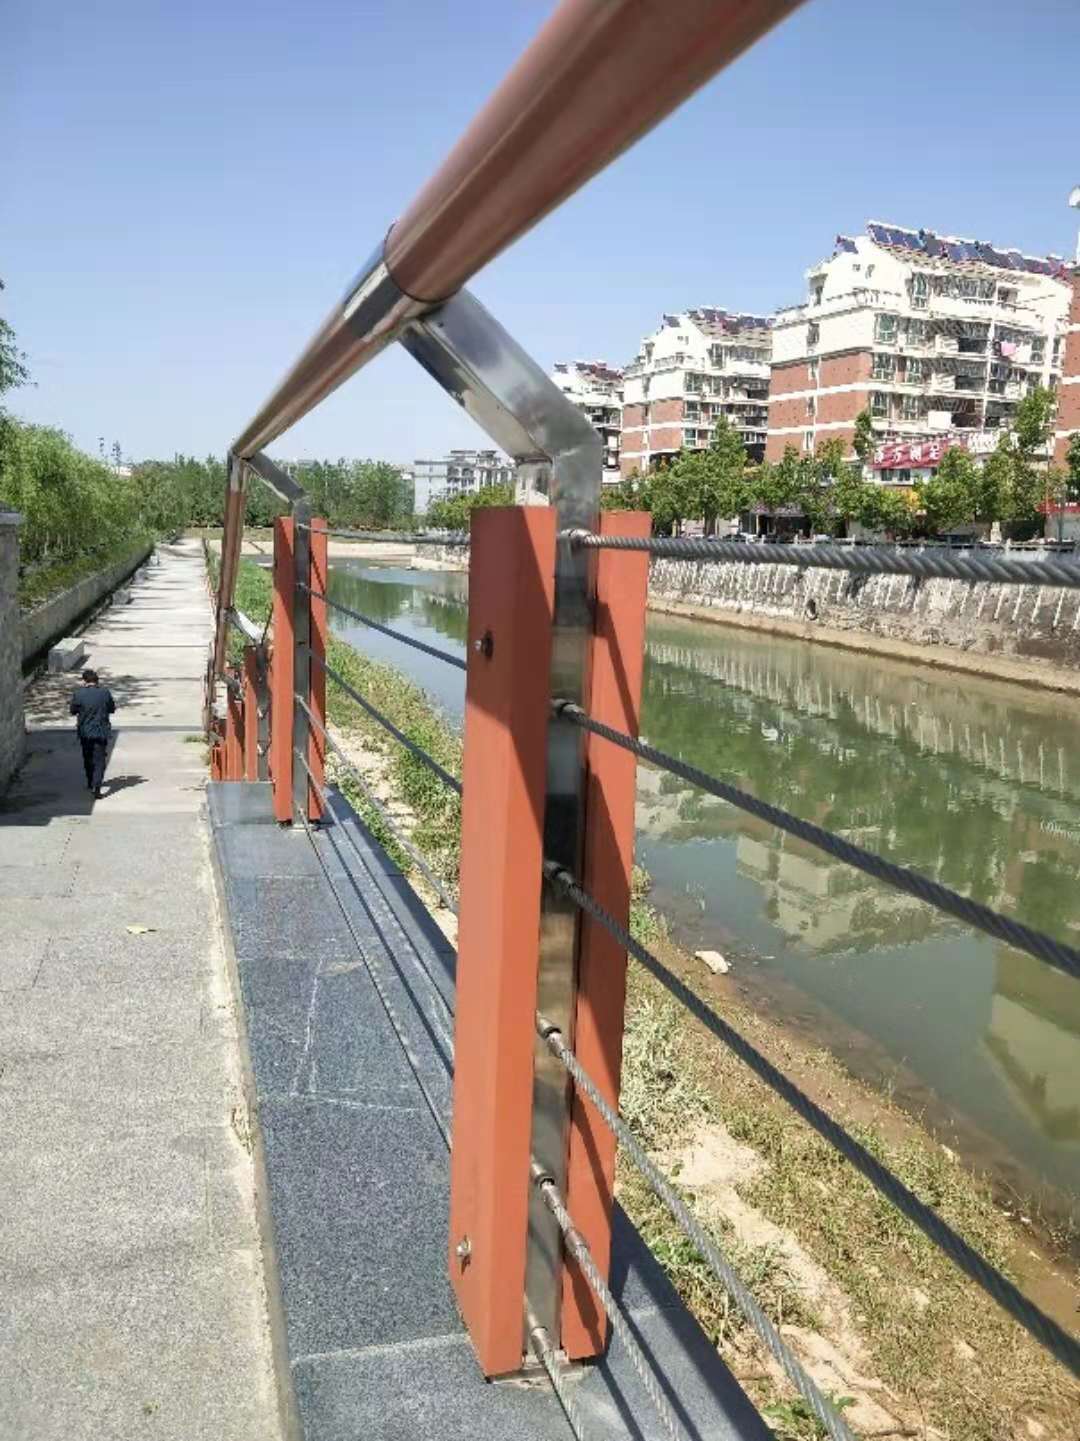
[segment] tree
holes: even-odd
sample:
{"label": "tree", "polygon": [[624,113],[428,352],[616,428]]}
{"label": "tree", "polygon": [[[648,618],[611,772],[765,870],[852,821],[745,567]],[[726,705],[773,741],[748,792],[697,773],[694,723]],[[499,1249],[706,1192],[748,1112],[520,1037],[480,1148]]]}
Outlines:
{"label": "tree", "polygon": [[472,492],[436,500],[429,505],[425,522],[430,528],[454,531],[469,531],[470,517],[472,509],[503,505],[513,505],[515,498],[513,485],[491,485]]}
{"label": "tree", "polygon": [[861,510],[858,519],[867,529],[881,531],[895,539],[909,537],[917,526],[916,508],[917,502],[911,492],[880,484],[864,485]]}
{"label": "tree", "polygon": [[[11,390],[30,384],[30,373],[26,363],[27,357],[18,347],[14,330],[4,318],[0,316],[0,396]],[[0,279],[0,290],[4,290],[4,283]]]}
{"label": "tree", "polygon": [[682,450],[670,469],[667,483],[670,488],[669,507],[673,512],[680,511],[679,519],[689,516],[702,517],[706,534],[714,534],[718,518],[736,516],[749,504],[750,496],[746,478],[747,454],[741,438],[724,417],[716,425],[708,448],[703,450]]}
{"label": "tree", "polygon": [[1022,455],[1029,458],[1036,452],[1044,449],[1048,443],[1056,407],[1056,399],[1053,391],[1041,386],[1036,386],[1023,397],[1017,406],[1012,427],[1017,447]]}
{"label": "tree", "polygon": [[1000,520],[1005,513],[1009,497],[1012,491],[1015,465],[1015,451],[1010,433],[1003,432],[994,451],[984,462],[976,477],[975,492],[975,515],[978,520],[990,522]]}
{"label": "tree", "polygon": [[863,464],[868,462],[873,452],[876,442],[871,414],[869,408],[865,408],[856,415],[853,445],[856,455]]}
{"label": "tree", "polygon": [[975,463],[967,450],[959,446],[953,446],[945,452],[935,475],[915,487],[926,516],[927,529],[932,533],[946,531],[959,523],[971,521],[975,516],[977,476]]}
{"label": "tree", "polygon": [[1073,503],[1080,502],[1080,431],[1071,436],[1066,451],[1066,500]]}

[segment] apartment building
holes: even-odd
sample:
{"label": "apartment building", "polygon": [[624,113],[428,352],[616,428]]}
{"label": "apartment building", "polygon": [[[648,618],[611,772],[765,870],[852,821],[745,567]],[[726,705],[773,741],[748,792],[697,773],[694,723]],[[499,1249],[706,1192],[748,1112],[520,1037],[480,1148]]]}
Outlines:
{"label": "apartment building", "polygon": [[723,416],[738,430],[752,458],[760,459],[765,449],[772,335],[771,319],[708,307],[663,316],[660,328],[644,338],[639,354],[624,372],[620,468],[623,476],[647,471],[687,449],[707,446],[716,422]]}
{"label": "apartment building", "polygon": [[554,363],[551,380],[583,413],[600,436],[604,447],[603,483],[617,483],[620,478],[620,442],[622,422],[623,371],[601,360],[571,362]]}
{"label": "apartment building", "polygon": [[1060,257],[1033,257],[980,242],[870,221],[863,236],[837,236],[832,256],[807,271],[808,301],[777,313],[774,322],[766,459],[778,460],[789,445],[811,453],[825,440],[840,439],[851,456],[855,417],[868,407],[879,442],[870,467],[878,479],[907,483],[931,473],[948,447],[961,443],[977,453],[991,450],[1002,427],[1008,427],[1021,396],[1038,385],[1056,386],[1060,375],[1070,290]]}
{"label": "apartment building", "polygon": [[420,459],[414,461],[412,469],[414,484],[414,509],[416,514],[425,514],[432,501],[473,492],[491,485],[514,483],[514,468],[511,460],[494,450],[452,449],[445,458],[436,460]]}
{"label": "apartment building", "polygon": [[1064,467],[1067,447],[1072,436],[1080,431],[1080,264],[1072,267],[1070,276],[1071,292],[1070,304],[1066,321],[1054,448],[1054,464]]}

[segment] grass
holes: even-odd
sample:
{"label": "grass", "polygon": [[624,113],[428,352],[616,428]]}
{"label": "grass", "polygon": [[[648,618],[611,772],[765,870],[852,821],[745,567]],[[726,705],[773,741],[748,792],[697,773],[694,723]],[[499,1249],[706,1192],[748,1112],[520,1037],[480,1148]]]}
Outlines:
{"label": "grass", "polygon": [[[413,817],[410,838],[440,880],[454,885],[457,879],[460,843],[460,800],[420,761],[397,742],[330,677],[327,688],[328,721],[379,759],[379,767],[395,799],[407,806]],[[373,661],[331,634],[327,646],[327,660],[338,674],[413,741],[453,774],[461,774],[462,742],[424,692],[391,667]],[[411,863],[353,778],[331,757],[329,772],[358,813],[397,863],[408,872]],[[270,609],[272,594],[271,573],[248,560],[240,561],[234,603],[259,625],[264,625]],[[240,660],[244,639],[236,632],[230,639],[230,659]],[[215,582],[220,564],[212,552],[207,559]]]}
{"label": "grass", "polygon": [[120,564],[129,559],[134,560],[144,547],[151,543],[148,537],[145,541],[133,543],[129,538],[122,544],[71,559],[39,567],[20,576],[17,589],[18,604],[21,610],[28,611],[40,605],[87,577]]}
{"label": "grass", "polygon": [[[669,1152],[690,1143],[707,1126],[719,1124],[765,1163],[736,1190],[746,1203],[787,1232],[840,1289],[868,1354],[866,1371],[884,1382],[914,1416],[956,1441],[1011,1441],[1033,1417],[1056,1439],[1077,1435],[1080,1392],[1056,1363],[960,1273],[939,1250],[709,1035],[651,978],[631,967],[624,1049],[622,1112],[650,1151]],[[860,1125],[847,1118],[848,1129],[992,1263],[1008,1274],[1015,1239],[1009,1222],[995,1204],[989,1188],[923,1133],[905,1124],[906,1139],[887,1142],[881,1125]],[[671,1280],[737,1374],[747,1370],[741,1325],[714,1279],[635,1170],[619,1165],[619,1198],[651,1246]],[[718,1239],[776,1324],[815,1325],[805,1297],[780,1257],[739,1250],[712,1217]],[[818,1434],[795,1401],[773,1396],[754,1366],[748,1388],[760,1405],[772,1407],[777,1436],[803,1441]],[[793,1060],[785,1039],[749,1010],[724,1003],[724,1015],[788,1071]],[[855,1084],[832,1058],[817,1052],[810,1062],[830,1111],[844,1119],[844,1097]],[[687,958],[662,941],[667,963]]]}

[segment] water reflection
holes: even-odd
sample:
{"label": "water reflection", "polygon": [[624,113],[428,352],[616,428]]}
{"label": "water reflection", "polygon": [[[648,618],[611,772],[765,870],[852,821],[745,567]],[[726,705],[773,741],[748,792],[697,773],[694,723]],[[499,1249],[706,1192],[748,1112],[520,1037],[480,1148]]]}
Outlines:
{"label": "water reflection", "polygon": [[[1002,684],[921,671],[877,659],[693,622],[653,617],[649,624],[642,731],[653,743],[782,806],[1073,943],[1080,931],[1076,901],[1080,871],[1080,760],[1069,703]],[[638,775],[638,855],[655,879],[654,897],[684,943],[724,949],[736,959],[736,972],[767,988],[771,977],[813,999],[832,1039],[845,1034],[870,1043],[878,1076],[902,1069],[925,1087],[937,1121],[954,1121],[961,1138],[1023,1189],[1080,1192],[1080,984],[979,935],[667,775],[644,769]],[[372,617],[464,653],[466,577],[354,564],[332,569],[330,594]],[[349,640],[410,672],[457,721],[463,705],[461,674],[347,622]]]}

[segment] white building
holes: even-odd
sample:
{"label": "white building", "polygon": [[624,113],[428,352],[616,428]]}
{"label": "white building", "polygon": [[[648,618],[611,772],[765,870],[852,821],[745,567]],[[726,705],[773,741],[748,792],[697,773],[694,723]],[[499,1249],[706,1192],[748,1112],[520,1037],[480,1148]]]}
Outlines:
{"label": "white building", "polygon": [[494,450],[459,449],[450,451],[446,457],[438,460],[418,459],[413,463],[414,491],[414,510],[417,515],[425,514],[432,501],[469,493],[494,485],[514,485],[514,468],[511,460]]}
{"label": "white building", "polygon": [[583,412],[600,436],[604,446],[603,483],[616,483],[620,478],[620,439],[622,422],[623,370],[608,365],[605,361],[556,362],[550,379]]}
{"label": "white building", "polygon": [[638,357],[624,370],[624,397],[620,467],[624,476],[654,468],[659,461],[672,459],[681,449],[707,446],[716,422],[723,416],[738,430],[752,459],[760,459],[765,447],[772,336],[770,318],[703,308],[664,316],[660,327],[644,339]]}
{"label": "white building", "polygon": [[766,458],[777,461],[789,445],[811,454],[825,440],[840,439],[851,456],[856,415],[868,408],[880,442],[873,468],[880,478],[908,482],[929,474],[949,445],[962,444],[976,452],[991,449],[1001,429],[1009,426],[1020,398],[1036,385],[1056,386],[1070,292],[1059,257],[1033,257],[980,242],[869,221],[865,235],[837,238],[832,256],[807,271],[808,300],[775,316]]}

